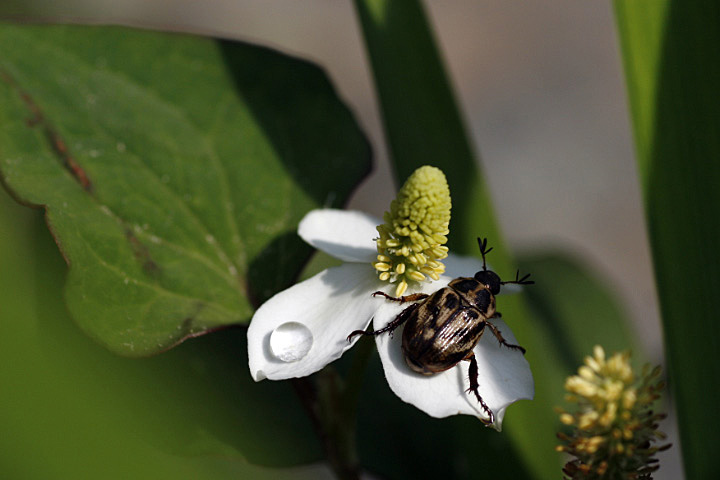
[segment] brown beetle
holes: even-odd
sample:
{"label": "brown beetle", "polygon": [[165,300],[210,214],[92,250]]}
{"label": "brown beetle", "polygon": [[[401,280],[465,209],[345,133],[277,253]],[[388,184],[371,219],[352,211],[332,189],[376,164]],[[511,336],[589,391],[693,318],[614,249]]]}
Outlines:
{"label": "brown beetle", "polygon": [[380,295],[398,303],[413,302],[385,327],[375,331],[355,330],[348,337],[348,342],[356,335],[377,335],[387,332],[391,333],[401,325],[405,324],[402,336],[402,352],[407,364],[413,371],[426,375],[430,375],[450,369],[463,360],[470,361],[468,393],[473,392],[483,410],[489,415],[489,424],[494,423],[494,414],[483,400],[478,391],[478,367],[473,350],[487,326],[501,345],[526,353],[524,347],[507,343],[499,330],[490,320],[502,316],[496,309],[495,295],[500,292],[501,285],[512,284],[528,285],[535,282],[528,280],[529,274],[519,278],[519,271],[513,281],[502,281],[496,273],[487,269],[485,257],[493,248],[487,248],[487,239],[477,238],[483,260],[483,270],[479,271],[472,277],[460,277],[453,280],[445,287],[429,295],[421,293],[398,297],[393,297],[379,291],[372,296]]}

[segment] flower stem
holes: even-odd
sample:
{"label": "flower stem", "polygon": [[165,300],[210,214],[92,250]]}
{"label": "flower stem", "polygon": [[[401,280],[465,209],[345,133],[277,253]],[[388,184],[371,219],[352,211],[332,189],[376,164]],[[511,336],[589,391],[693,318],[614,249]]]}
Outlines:
{"label": "flower stem", "polygon": [[376,343],[371,337],[363,336],[358,342],[353,350],[354,354],[352,363],[346,377],[343,398],[343,403],[347,417],[355,419],[357,406],[366,368],[369,360],[374,350]]}
{"label": "flower stem", "polygon": [[344,383],[333,366],[328,366],[311,377],[297,378],[292,381],[296,391],[310,415],[323,446],[327,460],[338,478],[342,480],[359,480],[359,474],[360,470],[355,439],[356,427],[354,403],[352,408],[348,408],[348,403],[346,399]]}
{"label": "flower stem", "polygon": [[371,338],[363,337],[354,348],[354,356],[345,382],[331,364],[312,376],[293,379],[292,384],[311,418],[322,444],[328,462],[338,478],[342,480],[359,480],[360,468],[356,445],[356,419],[358,400],[364,374],[368,362],[374,349],[375,342]]}

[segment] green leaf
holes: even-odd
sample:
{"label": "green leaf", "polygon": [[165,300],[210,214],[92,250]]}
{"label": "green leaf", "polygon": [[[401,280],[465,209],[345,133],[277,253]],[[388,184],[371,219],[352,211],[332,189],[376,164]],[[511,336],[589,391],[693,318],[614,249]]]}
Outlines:
{"label": "green leaf", "polygon": [[675,402],[687,478],[718,478],[720,467],[715,457],[720,438],[717,426],[720,422],[720,387],[715,379],[720,378],[720,363],[716,361],[720,336],[720,324],[717,320],[720,309],[720,278],[717,273],[720,257],[717,241],[720,236],[720,116],[720,55],[717,47],[720,43],[720,6],[715,2],[657,2],[644,0],[632,2],[616,1],[615,6],[632,114],[638,161],[663,324],[670,386]]}
{"label": "green leaf", "polygon": [[[383,125],[388,142],[397,183],[401,185],[414,170],[423,165],[432,165],[442,169],[447,178],[452,198],[452,215],[448,245],[453,252],[477,254],[476,237],[480,235],[491,239],[496,248],[504,251],[489,192],[480,172],[449,81],[422,6],[419,1],[356,0],[355,3],[362,29],[383,117]],[[496,259],[495,266],[499,269],[506,259]]]}
{"label": "green leaf", "polygon": [[[355,0],[381,106],[385,130],[398,178],[401,182],[417,167],[427,164],[437,166],[445,172],[450,187],[453,205],[448,244],[453,252],[478,255],[477,236],[487,237],[494,248],[490,261],[502,278],[514,275],[514,264],[497,222],[488,189],[476,160],[421,2],[417,1]],[[553,478],[560,470],[560,458],[553,450],[557,422],[552,407],[557,394],[562,389],[563,371],[559,354],[553,350],[552,340],[532,318],[525,305],[522,295],[503,297],[500,309],[519,341],[528,351],[527,355],[535,380],[535,399],[531,402],[520,402],[509,409],[504,424],[504,434],[511,437],[517,458],[509,461],[511,470],[521,470],[519,463],[524,461],[524,470],[537,478]],[[495,437],[496,446],[476,453],[486,463],[497,460],[492,452],[506,450],[507,439]]]}
{"label": "green leaf", "polygon": [[348,109],[342,104],[324,74],[317,67],[264,48],[197,37],[102,27],[0,27],[0,167],[5,185],[23,202],[45,207],[48,223],[70,267],[65,294],[69,309],[80,327],[113,351],[137,357],[168,349],[184,339],[230,324],[247,323],[256,305],[291,283],[312,251],[294,234],[299,219],[312,207],[340,205],[369,167],[369,147]]}
{"label": "green leaf", "polygon": [[250,464],[286,466],[320,459],[321,453],[313,428],[287,382],[253,382],[246,368],[242,328],[230,329],[186,343],[168,353],[150,358],[130,359],[114,355],[83,334],[68,318],[59,286],[67,270],[38,213],[13,204],[7,195],[0,191],[0,299],[3,334],[0,339],[0,422],[4,433],[0,437],[0,462],[3,478],[44,479],[101,478],[105,479],[150,478],[203,479],[258,478],[317,478],[309,473],[255,467]]}
{"label": "green leaf", "polygon": [[[521,256],[519,262],[522,272],[531,272],[535,284],[524,289],[528,303],[538,322],[549,335],[553,350],[561,355],[566,371],[565,375],[573,374],[582,363],[585,356],[590,355],[595,345],[600,345],[609,353],[631,350],[635,361],[642,362],[644,357],[634,339],[628,316],[616,300],[614,292],[589,269],[576,259],[559,252],[539,252]],[[558,402],[562,397],[562,392],[558,392]]]}

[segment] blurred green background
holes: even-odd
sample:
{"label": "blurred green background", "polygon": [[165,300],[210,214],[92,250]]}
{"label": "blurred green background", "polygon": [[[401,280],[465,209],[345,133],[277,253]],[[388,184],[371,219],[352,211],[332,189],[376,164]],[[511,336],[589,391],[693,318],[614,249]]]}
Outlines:
{"label": "blurred green background", "polygon": [[106,351],[76,328],[63,305],[62,290],[66,267],[39,213],[16,204],[4,193],[0,198],[0,299],[3,330],[0,342],[0,477],[10,479],[79,478],[278,478],[314,478],[327,472],[323,467],[298,468],[271,472],[245,464],[245,459],[261,464],[290,465],[307,462],[321,455],[316,444],[305,440],[315,436],[287,382],[254,384],[245,367],[244,331],[239,329],[188,343],[166,354],[141,360],[123,358]]}

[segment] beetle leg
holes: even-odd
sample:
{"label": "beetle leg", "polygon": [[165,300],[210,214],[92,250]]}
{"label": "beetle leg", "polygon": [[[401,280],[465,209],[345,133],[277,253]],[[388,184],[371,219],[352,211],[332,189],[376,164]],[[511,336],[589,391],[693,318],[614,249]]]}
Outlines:
{"label": "beetle leg", "polygon": [[378,335],[386,332],[390,332],[391,337],[394,330],[405,322],[413,311],[420,305],[417,304],[412,304],[406,308],[393,320],[384,327],[378,330],[373,331],[355,330],[346,338],[349,343],[355,335]]}
{"label": "beetle leg", "polygon": [[[491,331],[500,343],[501,344],[511,349],[520,350],[524,355],[526,352],[525,348],[521,346],[507,343],[507,342],[503,337],[500,331],[489,319],[486,323],[487,327],[489,327]],[[498,313],[495,314],[496,318],[502,316]]]}
{"label": "beetle leg", "polygon": [[373,297],[380,295],[392,301],[397,301],[395,302],[403,303],[421,300],[426,298],[430,295],[422,293],[411,294],[407,296],[395,297],[388,295],[381,291],[377,291],[372,294]]}
{"label": "beetle leg", "polygon": [[489,420],[487,421],[480,419],[488,426],[494,424],[494,414],[481,397],[478,390],[479,386],[478,381],[478,368],[477,361],[474,354],[465,359],[470,362],[469,371],[469,377],[470,387],[465,391],[468,393],[472,392],[475,396],[484,411],[488,414]]}

